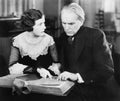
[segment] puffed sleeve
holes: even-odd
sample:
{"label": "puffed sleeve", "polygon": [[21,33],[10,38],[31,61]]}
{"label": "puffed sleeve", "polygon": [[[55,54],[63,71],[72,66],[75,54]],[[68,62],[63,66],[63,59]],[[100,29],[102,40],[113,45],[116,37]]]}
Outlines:
{"label": "puffed sleeve", "polygon": [[53,38],[54,37],[49,36],[49,46],[51,46],[55,44],[55,42]]}
{"label": "puffed sleeve", "polygon": [[15,37],[13,39],[13,46],[19,48],[20,46],[20,40],[19,36]]}

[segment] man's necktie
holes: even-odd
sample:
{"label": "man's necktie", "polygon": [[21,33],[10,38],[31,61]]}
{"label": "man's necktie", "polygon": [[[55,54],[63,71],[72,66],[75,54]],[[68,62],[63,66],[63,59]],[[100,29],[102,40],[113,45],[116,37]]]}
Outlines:
{"label": "man's necktie", "polygon": [[72,43],[74,39],[74,37],[73,36],[69,36],[68,39],[68,43],[71,44],[72,44]]}

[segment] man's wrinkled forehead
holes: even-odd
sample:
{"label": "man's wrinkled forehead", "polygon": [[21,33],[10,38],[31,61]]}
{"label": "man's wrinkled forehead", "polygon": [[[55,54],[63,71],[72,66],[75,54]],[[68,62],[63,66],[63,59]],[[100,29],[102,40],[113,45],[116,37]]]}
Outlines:
{"label": "man's wrinkled forehead", "polygon": [[72,20],[73,21],[77,19],[78,19],[78,17],[75,13],[68,9],[66,9],[62,11],[61,16],[61,20],[64,21],[64,20],[69,22],[70,21]]}
{"label": "man's wrinkled forehead", "polygon": [[66,12],[71,12],[78,16],[78,18],[81,18],[79,19],[84,21],[85,19],[85,14],[83,9],[79,6],[77,7],[73,5],[73,7],[71,4],[70,6],[66,6],[62,9],[61,14],[61,15],[65,13],[65,12],[68,13]]}

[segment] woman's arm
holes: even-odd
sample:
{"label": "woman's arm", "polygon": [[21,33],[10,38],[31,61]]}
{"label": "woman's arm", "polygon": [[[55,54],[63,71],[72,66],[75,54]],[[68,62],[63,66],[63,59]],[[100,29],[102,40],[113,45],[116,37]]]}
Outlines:
{"label": "woman's arm", "polygon": [[9,67],[18,62],[19,56],[19,50],[16,48],[12,46],[11,47],[11,51],[9,61]]}
{"label": "woman's arm", "polygon": [[50,45],[50,53],[54,62],[57,63],[58,61],[58,56],[56,46],[54,43],[51,47]]}
{"label": "woman's arm", "polygon": [[56,46],[54,43],[51,47],[50,45],[50,52],[53,60],[53,64],[47,69],[49,69],[55,73],[57,75],[61,74],[60,73],[61,64],[60,64],[58,59],[58,55],[57,51]]}

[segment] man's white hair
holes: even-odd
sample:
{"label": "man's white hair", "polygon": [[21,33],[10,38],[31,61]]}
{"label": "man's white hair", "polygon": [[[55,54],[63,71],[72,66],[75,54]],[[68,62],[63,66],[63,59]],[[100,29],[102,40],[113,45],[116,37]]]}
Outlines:
{"label": "man's white hair", "polygon": [[82,21],[84,22],[85,18],[85,13],[83,9],[79,4],[75,3],[72,3],[68,5],[63,7],[62,11],[66,9],[68,9],[75,13],[77,16],[78,14],[78,18]]}

